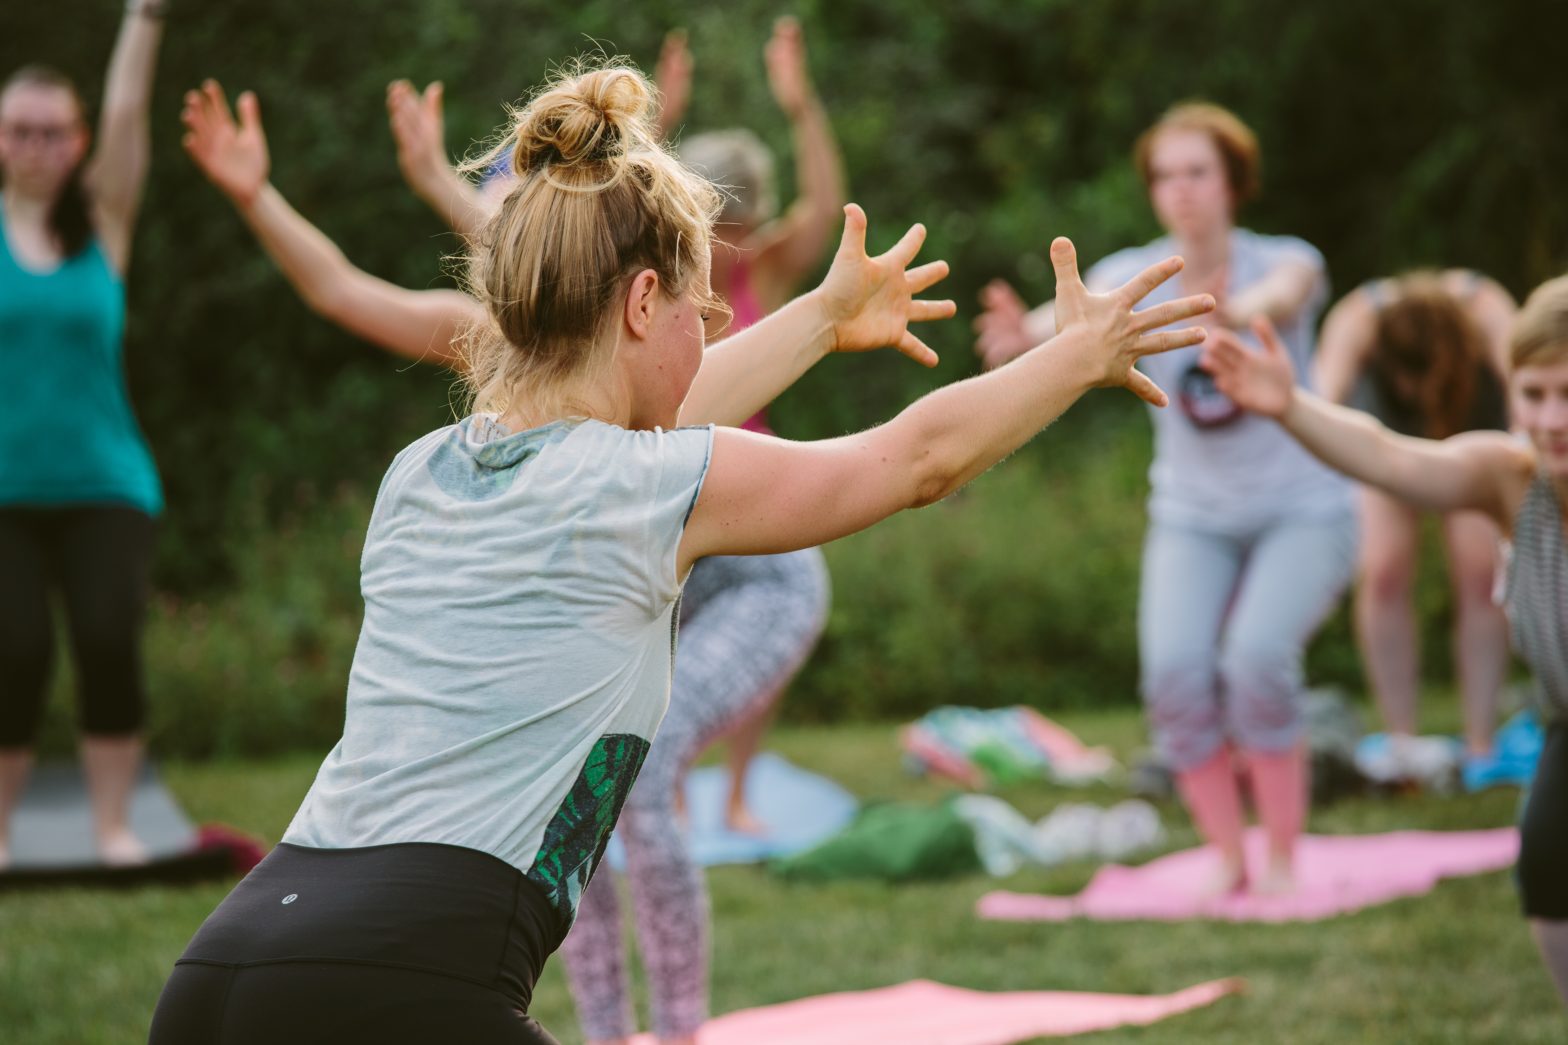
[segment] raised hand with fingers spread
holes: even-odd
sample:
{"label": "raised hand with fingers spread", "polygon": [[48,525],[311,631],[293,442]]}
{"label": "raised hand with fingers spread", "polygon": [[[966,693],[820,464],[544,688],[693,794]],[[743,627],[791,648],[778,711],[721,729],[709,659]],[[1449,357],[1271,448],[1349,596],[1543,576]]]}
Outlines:
{"label": "raised hand with fingers spread", "polygon": [[408,186],[455,231],[472,239],[491,212],[493,204],[481,189],[461,175],[450,163],[444,141],[444,85],[438,81],[432,82],[421,92],[406,78],[388,84],[386,102],[391,130],[396,144],[399,167]]}
{"label": "raised hand with fingers spread", "polygon": [[182,143],[188,154],[207,177],[239,206],[246,207],[253,203],[267,182],[270,170],[270,159],[256,96],[252,91],[242,92],[237,101],[238,123],[231,111],[222,87],[217,81],[208,78],[199,89],[186,92],[181,118],[186,130]]}
{"label": "raised hand with fingers spread", "polygon": [[1014,288],[1004,280],[996,279],[985,285],[979,294],[983,311],[972,324],[977,335],[975,350],[985,367],[992,368],[1001,365],[1044,340],[1051,335],[1035,336],[1030,327],[1028,306]]}
{"label": "raised hand with fingers spread", "polygon": [[1090,335],[1084,351],[1093,373],[1091,383],[1096,387],[1124,387],[1156,407],[1165,407],[1169,398],[1149,377],[1136,369],[1137,362],[1146,356],[1201,343],[1206,335],[1202,326],[1173,331],[1157,329],[1188,318],[1198,317],[1214,309],[1214,299],[1207,294],[1184,298],[1140,311],[1133,310],[1150,292],[1180,271],[1183,263],[1179,257],[1168,258],[1146,268],[1121,287],[1107,294],[1090,294],[1079,275],[1075,250],[1067,238],[1056,238],[1050,252],[1057,279],[1056,318],[1060,335],[1081,329]]}
{"label": "raised hand with fingers spread", "polygon": [[869,256],[866,249],[867,217],[857,204],[845,206],[845,223],[841,243],[827,275],[818,292],[833,332],[834,351],[855,352],[890,346],[928,367],[937,364],[937,354],[908,329],[910,323],[950,318],[957,309],[951,300],[922,300],[915,297],[947,276],[949,267],[945,261],[934,261],[909,269],[927,236],[923,225],[912,226],[893,248],[879,256]]}
{"label": "raised hand with fingers spread", "polygon": [[421,92],[408,79],[400,79],[388,84],[386,99],[390,125],[397,148],[398,164],[406,180],[412,185],[428,184],[450,169],[444,141],[443,84],[439,81],[432,82]]}
{"label": "raised hand with fingers spread", "polygon": [[1283,417],[1294,399],[1297,389],[1297,377],[1287,349],[1280,340],[1272,323],[1265,316],[1253,320],[1252,328],[1261,345],[1260,349],[1250,349],[1234,331],[1223,329],[1215,330],[1205,347],[1201,363],[1212,374],[1219,389],[1242,408],[1275,419]]}

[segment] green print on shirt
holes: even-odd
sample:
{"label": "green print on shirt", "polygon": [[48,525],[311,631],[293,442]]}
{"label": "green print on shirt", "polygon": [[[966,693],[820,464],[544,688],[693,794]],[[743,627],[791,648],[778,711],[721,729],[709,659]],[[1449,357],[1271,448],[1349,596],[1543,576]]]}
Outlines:
{"label": "green print on shirt", "polygon": [[568,923],[573,919],[579,898],[604,851],[625,800],[647,755],[650,741],[632,734],[613,734],[602,737],[591,750],[584,767],[547,828],[537,857],[527,876],[544,888],[554,906]]}

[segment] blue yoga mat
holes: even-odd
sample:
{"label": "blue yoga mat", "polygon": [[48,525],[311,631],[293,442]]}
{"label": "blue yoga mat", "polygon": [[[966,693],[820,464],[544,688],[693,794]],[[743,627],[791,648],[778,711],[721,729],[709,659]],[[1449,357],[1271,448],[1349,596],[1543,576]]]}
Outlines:
{"label": "blue yoga mat", "polygon": [[[690,822],[687,830],[691,848],[698,863],[705,866],[756,862],[803,851],[834,835],[852,820],[859,802],[835,782],[796,766],[779,756],[764,752],[753,760],[747,774],[746,793],[751,813],[767,827],[766,833],[760,836],[730,832],[723,825],[724,802],[728,789],[728,771],[722,767],[703,767],[688,774],[685,786],[686,806]],[[613,837],[605,855],[612,868],[625,870],[624,852],[618,837]]]}

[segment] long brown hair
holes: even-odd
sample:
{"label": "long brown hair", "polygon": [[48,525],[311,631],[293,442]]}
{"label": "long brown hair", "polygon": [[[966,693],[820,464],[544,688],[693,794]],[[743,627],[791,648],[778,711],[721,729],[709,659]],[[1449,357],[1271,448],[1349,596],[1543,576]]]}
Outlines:
{"label": "long brown hair", "polygon": [[1398,411],[1419,418],[1425,437],[1442,440],[1467,428],[1488,356],[1486,337],[1436,272],[1415,272],[1395,279],[1391,299],[1377,311],[1370,371],[1381,395]]}
{"label": "long brown hair", "polygon": [[[73,257],[86,249],[94,235],[88,198],[83,179],[83,162],[71,172],[51,207],[48,217],[49,227],[59,242],[65,257]],[[32,86],[65,90],[71,94],[81,118],[85,113],[80,94],[71,78],[51,67],[40,64],[29,64],[15,71],[0,87],[0,96],[17,86]]]}

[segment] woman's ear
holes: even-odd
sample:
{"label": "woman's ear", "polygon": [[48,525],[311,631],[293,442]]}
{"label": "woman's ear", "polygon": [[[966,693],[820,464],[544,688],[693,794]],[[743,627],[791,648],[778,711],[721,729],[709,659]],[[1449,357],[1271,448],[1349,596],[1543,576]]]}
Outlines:
{"label": "woman's ear", "polygon": [[651,269],[643,269],[635,275],[629,285],[625,302],[625,324],[634,337],[644,339],[650,336],[661,293],[660,281],[657,273]]}

